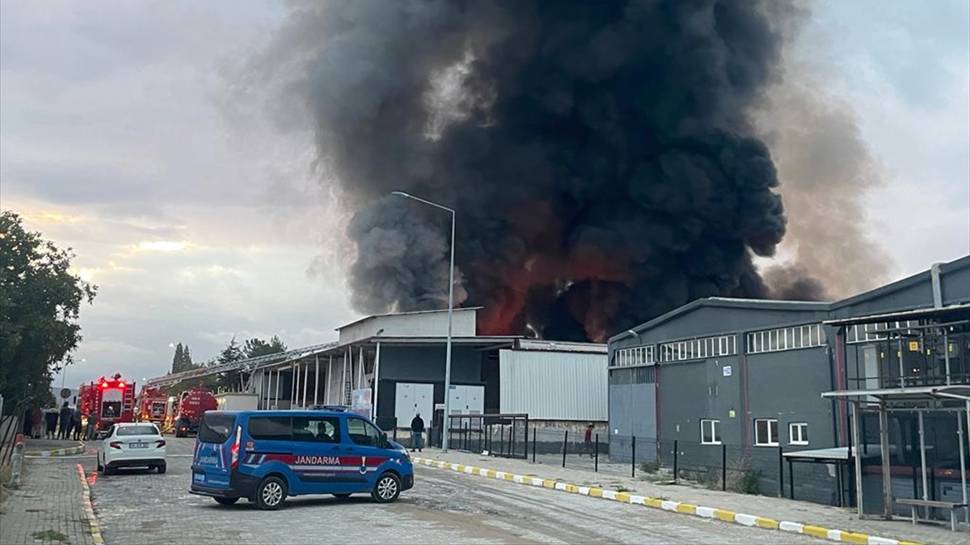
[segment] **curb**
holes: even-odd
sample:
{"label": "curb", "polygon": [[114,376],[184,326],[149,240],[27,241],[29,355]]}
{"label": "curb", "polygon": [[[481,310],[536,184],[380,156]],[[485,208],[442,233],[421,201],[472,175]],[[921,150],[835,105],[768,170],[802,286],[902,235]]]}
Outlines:
{"label": "curb", "polygon": [[558,481],[436,460],[419,457],[414,457],[414,463],[446,470],[527,485],[644,506],[667,511],[738,524],[745,526],[801,534],[832,541],[866,545],[920,545],[919,543],[875,536],[863,533],[846,531],[787,521],[778,521],[774,519],[722,509],[701,506],[594,487],[581,486]]}
{"label": "curb", "polygon": [[66,456],[80,454],[84,454],[86,447],[82,441],[77,446],[73,447],[58,449],[41,451],[27,452],[26,456],[34,458],[41,457],[41,458],[52,457]]}
{"label": "curb", "polygon": [[82,488],[82,506],[89,523],[89,530],[92,537],[92,540],[95,545],[103,545],[104,543],[99,524],[93,510],[93,505],[91,499],[90,487],[87,482],[82,465],[77,463],[76,467]]}

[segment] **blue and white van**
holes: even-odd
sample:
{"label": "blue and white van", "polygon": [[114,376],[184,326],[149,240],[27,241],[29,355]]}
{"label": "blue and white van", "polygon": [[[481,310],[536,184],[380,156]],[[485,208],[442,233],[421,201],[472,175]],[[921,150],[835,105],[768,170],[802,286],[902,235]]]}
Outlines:
{"label": "blue and white van", "polygon": [[219,504],[230,505],[244,497],[252,501],[261,509],[277,510],[288,496],[312,494],[331,494],[343,498],[355,493],[370,493],[375,501],[385,503],[395,501],[401,492],[413,487],[413,466],[405,448],[392,441],[369,420],[356,414],[333,408],[322,410],[249,411],[207,411],[201,420],[193,457],[191,493],[213,497]]}

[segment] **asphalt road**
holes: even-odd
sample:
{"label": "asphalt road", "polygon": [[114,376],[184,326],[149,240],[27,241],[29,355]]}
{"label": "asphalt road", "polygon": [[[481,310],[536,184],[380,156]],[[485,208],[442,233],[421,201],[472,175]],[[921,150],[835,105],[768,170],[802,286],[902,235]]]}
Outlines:
{"label": "asphalt road", "polygon": [[402,494],[398,502],[388,505],[374,504],[367,495],[343,500],[327,496],[291,497],[279,512],[258,511],[246,501],[227,507],[188,492],[193,439],[169,439],[168,473],[162,475],[137,469],[110,476],[95,475],[93,457],[80,458],[88,473],[95,508],[107,544],[248,544],[372,543],[376,542],[425,543],[767,543],[820,543],[808,537],[748,528],[645,508],[417,466],[416,487]]}

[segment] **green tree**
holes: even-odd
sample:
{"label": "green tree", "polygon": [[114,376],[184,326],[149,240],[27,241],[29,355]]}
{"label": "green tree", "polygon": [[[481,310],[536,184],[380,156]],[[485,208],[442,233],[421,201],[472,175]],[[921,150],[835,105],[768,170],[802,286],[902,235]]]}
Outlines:
{"label": "green tree", "polygon": [[268,342],[258,338],[249,339],[245,342],[243,350],[247,358],[251,358],[266,355],[285,352],[287,348],[279,338],[275,334]]}
{"label": "green tree", "polygon": [[[52,375],[73,362],[71,354],[81,339],[81,328],[77,322],[82,301],[93,303],[97,287],[82,280],[70,271],[71,261],[75,256],[71,248],[62,249],[43,239],[40,233],[26,230],[19,215],[11,211],[0,211],[0,393],[8,400],[15,401],[28,397],[41,398],[49,392]],[[5,406],[14,406],[8,401]]]}
{"label": "green tree", "polygon": [[183,351],[182,344],[178,343],[176,346],[172,364],[171,373],[177,373],[181,371],[181,367],[183,358]]}
{"label": "green tree", "polygon": [[176,373],[190,370],[198,368],[192,361],[190,347],[179,342],[176,346],[174,356],[173,355],[172,373]]}

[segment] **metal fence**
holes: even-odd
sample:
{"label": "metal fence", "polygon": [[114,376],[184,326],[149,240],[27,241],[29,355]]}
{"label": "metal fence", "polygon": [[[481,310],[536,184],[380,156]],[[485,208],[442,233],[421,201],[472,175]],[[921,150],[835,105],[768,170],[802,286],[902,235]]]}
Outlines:
{"label": "metal fence", "polygon": [[833,505],[849,505],[853,502],[851,472],[845,463],[813,464],[796,462],[785,457],[784,453],[798,449],[788,446],[754,446],[731,444],[702,444],[698,442],[674,440],[659,440],[651,437],[591,434],[588,442],[584,430],[519,425],[514,433],[510,425],[476,426],[470,424],[453,433],[450,444],[452,449],[491,455],[515,457],[539,464],[597,472],[613,476],[676,484],[681,483],[705,486],[712,489],[799,499]]}

